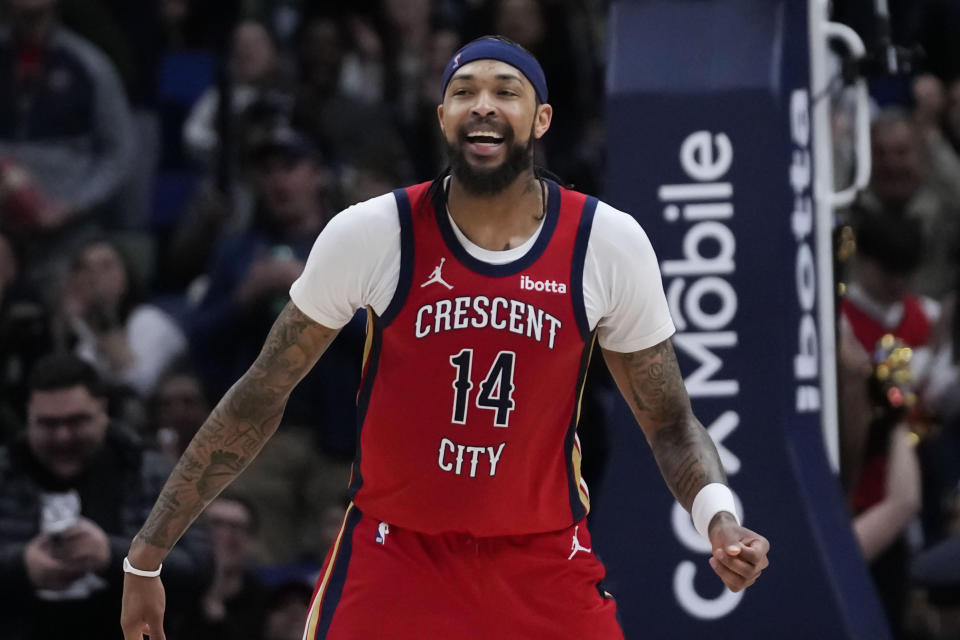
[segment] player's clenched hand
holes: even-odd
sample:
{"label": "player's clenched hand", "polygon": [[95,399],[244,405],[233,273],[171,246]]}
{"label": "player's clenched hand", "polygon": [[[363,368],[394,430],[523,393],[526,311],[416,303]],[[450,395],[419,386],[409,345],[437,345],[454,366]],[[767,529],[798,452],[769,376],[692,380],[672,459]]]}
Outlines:
{"label": "player's clenched hand", "polygon": [[739,525],[733,517],[725,513],[719,513],[711,523],[709,533],[713,554],[709,561],[710,565],[728,588],[733,592],[737,592],[753,584],[769,563],[767,556],[770,546],[768,540],[762,536]]}
{"label": "player's clenched hand", "polygon": [[125,640],[142,640],[142,634],[150,635],[150,640],[165,640],[165,635],[163,629],[163,617],[165,606],[165,593],[160,577],[146,578],[127,573],[124,577],[121,617],[121,625]]}

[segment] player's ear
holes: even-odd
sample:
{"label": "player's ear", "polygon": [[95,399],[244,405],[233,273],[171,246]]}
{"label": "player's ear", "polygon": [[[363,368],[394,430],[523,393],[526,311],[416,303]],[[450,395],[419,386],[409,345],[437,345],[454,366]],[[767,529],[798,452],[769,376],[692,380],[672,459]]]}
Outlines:
{"label": "player's ear", "polygon": [[437,108],[437,116],[441,131],[445,134],[445,129],[443,121],[443,104],[439,104]]}
{"label": "player's ear", "polygon": [[538,106],[535,118],[534,131],[534,135],[536,139],[540,139],[549,129],[552,119],[553,110],[551,105],[547,103]]}

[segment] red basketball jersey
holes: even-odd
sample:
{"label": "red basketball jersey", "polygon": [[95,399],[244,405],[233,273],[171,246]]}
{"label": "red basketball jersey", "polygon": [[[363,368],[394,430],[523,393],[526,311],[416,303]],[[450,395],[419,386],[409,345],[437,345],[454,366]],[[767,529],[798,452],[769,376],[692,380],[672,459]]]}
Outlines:
{"label": "red basketball jersey", "polygon": [[930,339],[933,327],[924,309],[922,300],[915,296],[908,294],[903,297],[904,312],[900,323],[895,328],[887,328],[882,325],[848,299],[842,301],[842,311],[850,323],[855,336],[864,348],[872,352],[885,334],[891,334],[913,348],[926,346]]}
{"label": "red basketball jersey", "polygon": [[547,181],[549,206],[540,234],[529,251],[515,262],[493,265],[474,258],[460,245],[447,215],[442,195],[425,183],[394,192],[401,220],[401,269],[396,294],[380,318],[370,311],[363,378],[358,398],[360,427],[358,455],[351,482],[355,503],[366,515],[423,533],[462,532],[478,537],[550,531],[565,528],[585,517],[589,506],[587,489],[580,476],[580,454],[575,428],[593,338],[584,309],[582,279],[586,248],[597,200]]}

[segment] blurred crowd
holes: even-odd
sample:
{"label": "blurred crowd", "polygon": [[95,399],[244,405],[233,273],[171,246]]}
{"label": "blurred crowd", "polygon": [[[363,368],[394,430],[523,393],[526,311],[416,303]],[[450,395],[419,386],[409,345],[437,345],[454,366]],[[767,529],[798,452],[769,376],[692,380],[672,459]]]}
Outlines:
{"label": "blurred crowd", "polygon": [[[442,69],[458,47],[475,37],[496,31],[534,51],[550,77],[555,131],[536,151],[537,162],[590,192],[600,183],[603,2],[590,0],[388,0],[304,2],[292,0],[2,0],[0,32],[0,601],[19,613],[0,630],[0,638],[118,637],[122,557],[175,462],[220,396],[252,362],[318,234],[331,217],[348,205],[438,175],[446,165],[435,117]],[[359,313],[291,397],[280,429],[247,471],[205,513],[164,563],[170,637],[269,640],[299,639],[315,575],[340,527],[355,444],[355,409],[366,318]]]}
{"label": "blurred crowd", "polygon": [[[960,2],[890,2],[891,38],[909,60],[910,74],[871,76],[871,181],[849,208],[838,211],[835,241],[838,287],[841,480],[853,518],[853,528],[896,639],[935,640],[960,637],[960,393],[960,317],[955,310],[960,271],[960,55]],[[833,118],[835,183],[849,186],[856,167],[849,95],[835,94]],[[869,46],[881,43],[884,32],[871,10],[874,2],[837,2],[835,17],[856,28]]]}
{"label": "blurred crowd", "polygon": [[[0,600],[19,611],[0,638],[117,637],[121,559],[175,461],[221,395],[252,361],[319,231],[342,208],[397,187],[435,177],[446,166],[435,116],[442,68],[460,45],[481,34],[501,33],[533,51],[545,68],[555,113],[551,134],[536,148],[536,161],[583,191],[602,194],[605,0],[142,0],[4,0],[0,30]],[[928,59],[912,76],[873,79],[872,183],[850,208],[837,212],[842,463],[840,480],[849,500],[854,530],[898,637],[928,640],[960,637],[960,313],[955,313],[960,229],[960,1],[890,2],[896,43],[924,46]],[[249,469],[208,510],[165,563],[169,627],[181,638],[299,639],[316,569],[339,528],[355,440],[354,399],[360,376],[364,318],[358,314],[291,398],[281,428]],[[837,183],[847,183],[854,170],[849,115],[839,93],[833,121]],[[873,1],[836,1],[835,15],[874,41]],[[584,412],[599,411],[588,395]],[[585,459],[585,476],[599,466]]]}

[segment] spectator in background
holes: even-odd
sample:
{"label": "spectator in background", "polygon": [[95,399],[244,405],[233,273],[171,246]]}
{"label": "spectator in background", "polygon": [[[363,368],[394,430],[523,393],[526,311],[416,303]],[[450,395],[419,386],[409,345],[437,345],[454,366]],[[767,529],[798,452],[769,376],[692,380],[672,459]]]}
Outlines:
{"label": "spectator in background", "polygon": [[53,348],[53,338],[50,315],[37,294],[24,281],[16,252],[6,237],[0,234],[0,444],[4,443],[24,425],[27,396],[27,375],[37,360]]}
{"label": "spectator in background", "polygon": [[385,70],[383,64],[383,43],[375,28],[372,20],[367,16],[356,13],[346,17],[347,26],[344,30],[349,36],[341,70],[341,87],[346,96],[367,104],[379,104],[383,102],[385,87]]}
{"label": "spectator in background", "polygon": [[236,495],[226,494],[213,500],[202,516],[210,531],[214,563],[213,580],[185,628],[183,636],[186,640],[262,640],[267,605],[268,591],[251,569],[256,550],[258,520],[256,512],[250,503]]}
{"label": "spectator in background", "polygon": [[297,581],[287,581],[274,588],[269,599],[266,626],[264,631],[263,640],[301,640],[303,633],[303,611],[309,605],[313,590],[309,584]]}
{"label": "spectator in background", "polygon": [[515,41],[533,53],[541,63],[547,78],[563,77],[565,81],[551,88],[550,97],[555,113],[551,128],[554,134],[543,141],[546,167],[577,186],[578,190],[597,191],[600,186],[598,159],[604,144],[598,121],[603,105],[597,100],[604,95],[594,57],[583,43],[573,36],[587,23],[585,12],[574,6],[557,7],[558,3],[545,0],[494,0],[493,31]]}
{"label": "spectator in background", "polygon": [[385,90],[384,97],[394,108],[398,124],[401,129],[415,119],[423,77],[426,72],[430,46],[433,0],[382,0],[380,17],[382,22],[379,34],[383,49]]}
{"label": "spectator in background", "polygon": [[[344,64],[347,59],[341,29],[334,19],[322,15],[309,18],[301,28],[297,50],[300,73],[293,123],[318,142],[323,149],[328,163],[341,175],[346,191],[357,193],[356,183],[365,180],[372,158],[389,173],[387,181],[391,184],[411,178],[410,163],[400,135],[385,107],[346,93],[343,89]],[[352,194],[346,201],[351,204],[358,201]],[[431,113],[435,121],[436,95]]]}
{"label": "spectator in background", "polygon": [[960,215],[960,156],[947,137],[946,130],[948,112],[946,91],[940,79],[930,74],[923,74],[914,79],[912,89],[915,105],[913,114],[923,145],[924,157],[923,161],[927,169],[927,182],[931,191],[957,215]]}
{"label": "spectator in background", "polygon": [[884,213],[890,216],[916,218],[921,224],[926,248],[914,282],[918,292],[938,298],[950,287],[953,274],[953,257],[960,232],[960,206],[936,190],[929,166],[924,157],[924,142],[919,129],[910,115],[900,110],[887,110],[880,113],[873,122],[871,133],[873,170],[869,189],[861,194],[858,206],[851,213],[851,221],[856,228],[860,226],[859,219],[862,215]]}
{"label": "spectator in background", "polygon": [[153,419],[152,429],[158,448],[174,462],[179,459],[188,444],[208,415],[212,407],[199,376],[185,364],[175,364],[165,372],[156,385],[151,404],[150,414]]}
{"label": "spectator in background", "polygon": [[56,0],[7,0],[10,9],[11,27],[0,34],[0,157],[10,157],[27,172],[42,196],[32,216],[34,228],[50,232],[63,229],[67,224],[97,213],[100,222],[109,221],[108,206],[118,195],[128,176],[134,155],[133,126],[125,95],[114,69],[106,57],[85,40],[59,25],[56,15]]}
{"label": "spectator in background", "polygon": [[[346,507],[342,498],[350,476],[350,466],[345,452],[324,453],[324,448],[331,449],[329,443],[323,443],[325,433],[339,428],[352,431],[354,424],[346,420],[345,413],[355,414],[354,396],[340,399],[343,407],[334,407],[335,411],[324,411],[331,401],[321,396],[314,402],[317,412],[311,425],[283,424],[256,457],[231,486],[231,492],[249,502],[260,516],[259,540],[261,560],[266,564],[314,570],[318,570],[339,530]],[[328,375],[320,383],[339,387],[344,386]]]}
{"label": "spectator in background", "polygon": [[[278,310],[287,302],[289,286],[299,275],[311,246],[331,215],[323,197],[329,174],[312,142],[294,129],[282,128],[253,151],[254,178],[260,209],[251,229],[224,237],[217,248],[206,295],[189,320],[192,354],[206,386],[214,396],[222,393],[253,361]],[[313,532],[323,504],[337,500],[346,482],[348,464],[355,452],[355,399],[359,384],[364,322],[360,313],[329,348],[323,361],[313,369],[287,403],[284,426],[235,485],[237,493],[251,499],[263,516],[262,538],[268,551],[268,562],[319,561],[327,549],[320,549]],[[299,425],[307,430],[287,428]]]}
{"label": "spectator in background", "polygon": [[185,352],[187,341],[181,330],[168,315],[156,307],[145,302],[143,288],[129,259],[117,243],[105,238],[95,238],[80,247],[74,256],[64,289],[61,309],[69,329],[76,341],[74,350],[79,357],[93,365],[110,384],[130,388],[142,399],[149,397],[160,375],[172,361]]}
{"label": "spectator in background", "polygon": [[[262,562],[275,565],[288,565],[299,562],[318,565],[338,533],[349,498],[344,501],[343,492],[348,480],[349,470],[345,461],[326,458],[316,451],[315,436],[306,429],[285,426],[274,435],[258,456],[231,487],[231,495],[244,505],[243,510],[263,517],[251,518],[257,522],[257,554]],[[166,373],[157,385],[152,404],[155,438],[162,452],[174,463],[179,457],[213,408],[198,376],[184,365],[177,364]]]}
{"label": "spectator in background", "polygon": [[281,128],[253,151],[253,181],[257,196],[258,210],[251,228],[225,236],[217,247],[210,274],[210,287],[191,321],[191,339],[200,361],[221,368],[223,373],[206,370],[206,375],[217,378],[210,390],[216,395],[223,390],[239,368],[245,369],[259,349],[257,345],[285,300],[289,286],[302,270],[304,259],[316,236],[332,214],[325,204],[325,194],[330,177],[316,147],[300,133],[288,128]]}
{"label": "spectator in background", "polygon": [[[861,434],[857,453],[858,473],[849,498],[853,514],[853,531],[869,568],[895,637],[902,638],[909,585],[909,563],[916,546],[909,540],[908,529],[921,509],[921,482],[919,465],[912,435],[906,423],[908,405],[905,399],[910,392],[905,378],[898,382],[898,373],[904,372],[909,359],[901,344],[891,340],[885,348],[878,348],[874,355],[869,376],[847,381],[859,384],[858,392],[864,395],[868,412],[856,417],[856,424],[846,423],[843,427],[855,429]],[[842,340],[852,338],[849,332],[842,331]]]}
{"label": "spectator in background", "polygon": [[163,261],[166,266],[160,274],[163,287],[182,290],[198,283],[202,288],[202,280],[198,282],[209,263],[213,248],[221,235],[245,231],[251,225],[256,203],[255,187],[251,184],[255,173],[250,165],[251,150],[277,130],[288,125],[293,109],[293,97],[279,90],[269,90],[256,96],[237,119],[236,139],[238,156],[237,178],[228,185],[229,192],[225,193],[212,174],[208,175],[177,225]]}
{"label": "spectator in background", "polygon": [[210,272],[210,286],[198,308],[189,320],[191,344],[202,373],[214,396],[223,391],[238,372],[244,370],[259,350],[259,344],[279,309],[285,302],[289,286],[302,270],[305,258],[316,236],[332,214],[325,204],[325,193],[329,180],[329,174],[315,146],[300,133],[288,128],[280,128],[253,152],[253,180],[257,196],[258,210],[251,228],[227,235],[218,243]]}
{"label": "spectator in background", "polygon": [[[856,232],[856,281],[848,286],[842,304],[841,354],[862,351],[867,368],[841,367],[850,376],[842,385],[844,401],[862,407],[858,416],[846,410],[843,440],[847,449],[843,458],[855,466],[849,496],[854,515],[854,533],[867,560],[891,624],[900,638],[907,595],[909,561],[912,551],[906,532],[921,508],[921,478],[918,457],[906,418],[927,417],[925,388],[943,372],[932,369],[935,329],[940,310],[935,301],[914,295],[911,280],[923,257],[923,239],[920,220],[893,214],[863,214]],[[919,395],[919,405],[912,406],[908,398]]]}
{"label": "spectator in background", "polygon": [[855,230],[856,248],[854,269],[857,278],[846,289],[841,311],[851,324],[855,336],[868,353],[872,352],[883,335],[890,333],[915,348],[926,346],[931,338],[939,307],[934,300],[913,294],[914,275],[923,258],[924,242],[920,220],[890,214],[875,214],[860,212]]}
{"label": "spectator in background", "polygon": [[[284,85],[275,42],[265,25],[254,20],[243,20],[233,30],[230,57],[228,65],[231,78],[231,116],[236,119],[261,93]],[[205,167],[210,167],[219,145],[217,123],[220,97],[218,86],[211,86],[205,90],[184,122],[183,143],[187,153]]]}
{"label": "spectator in background", "polygon": [[[446,156],[443,138],[437,126],[437,108],[440,98],[436,93],[446,64],[460,46],[460,37],[453,29],[439,28],[431,32],[425,59],[425,68],[421,78],[418,96],[417,111],[414,117],[402,130],[407,152],[412,162],[417,180],[433,179],[446,165]],[[394,179],[390,184],[396,184],[398,180]]]}
{"label": "spectator in background", "polygon": [[931,74],[921,74],[913,79],[912,90],[914,102],[914,117],[922,133],[926,134],[929,130],[938,130],[945,114],[946,100],[945,89],[940,79]]}
{"label": "spectator in background", "polygon": [[875,214],[860,212],[856,231],[855,280],[847,286],[841,308],[844,319],[850,326],[854,336],[868,354],[873,354],[885,335],[890,334],[912,349],[911,371],[920,400],[918,415],[932,416],[955,376],[952,370],[944,368],[939,353],[942,347],[941,306],[937,301],[917,293],[917,274],[923,260],[926,245],[920,220],[887,213]]}
{"label": "spectator in background", "polygon": [[[2,636],[11,640],[48,640],[55,637],[100,640],[119,636],[116,621],[119,614],[122,577],[121,562],[131,539],[157,496],[171,469],[158,453],[146,450],[134,435],[108,417],[100,382],[93,368],[75,357],[67,354],[42,358],[30,376],[27,431],[0,451],[0,598],[6,610],[18,613],[4,616]],[[202,528],[188,533],[164,563],[165,580],[177,582],[171,593],[170,628],[175,627],[185,604],[199,595],[210,567]]]}
{"label": "spectator in background", "polygon": [[[256,524],[258,558],[268,565],[290,565],[301,561],[317,567],[338,533],[349,498],[344,501],[343,492],[348,482],[349,470],[346,461],[324,456],[316,450],[315,435],[307,429],[285,426],[270,439],[258,456],[231,487],[231,495],[242,505],[229,507],[235,513],[242,508]],[[173,463],[179,458],[212,408],[199,376],[184,364],[177,364],[165,373],[157,385],[151,407],[154,435],[160,449]]]}

